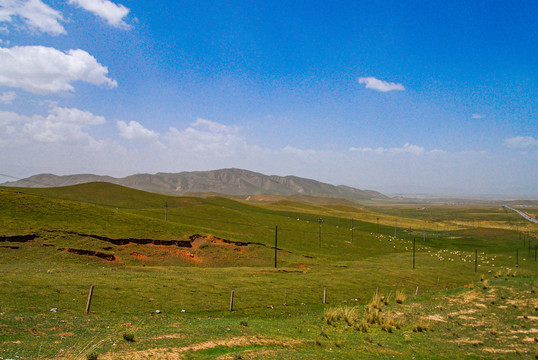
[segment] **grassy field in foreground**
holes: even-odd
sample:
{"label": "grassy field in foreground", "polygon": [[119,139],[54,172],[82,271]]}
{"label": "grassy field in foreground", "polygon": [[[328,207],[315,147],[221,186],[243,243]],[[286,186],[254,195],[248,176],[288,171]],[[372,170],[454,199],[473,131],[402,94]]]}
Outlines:
{"label": "grassy field in foreground", "polygon": [[[498,212],[498,207],[443,207],[435,219],[421,217],[422,210],[393,210],[335,205],[307,204],[291,200],[255,204],[217,197],[201,198],[163,196],[101,183],[53,189],[22,189],[0,188],[0,326],[0,359],[89,359],[94,352],[99,359],[220,359],[395,358],[462,358],[535,357],[537,322],[535,239],[527,234],[523,237],[505,224],[506,216],[492,216],[490,221],[500,226],[477,226],[471,222],[487,220],[485,214]],[[188,241],[193,234],[202,235],[187,248],[169,244],[170,240]],[[90,315],[83,315],[90,285],[95,285]],[[450,220],[464,218],[470,225],[441,228]],[[278,225],[278,268],[274,268],[274,241]],[[25,242],[9,236],[32,234],[34,239]],[[228,312],[231,290],[234,294],[234,312]],[[394,300],[401,291],[408,297],[400,304]],[[380,305],[372,306],[372,297],[378,291]],[[130,240],[120,245],[109,242],[115,239]],[[413,270],[413,238],[417,247]],[[475,249],[479,264],[475,273]],[[327,304],[321,304],[326,288]],[[144,244],[143,239],[162,241]],[[354,219],[352,240],[350,218]]]}

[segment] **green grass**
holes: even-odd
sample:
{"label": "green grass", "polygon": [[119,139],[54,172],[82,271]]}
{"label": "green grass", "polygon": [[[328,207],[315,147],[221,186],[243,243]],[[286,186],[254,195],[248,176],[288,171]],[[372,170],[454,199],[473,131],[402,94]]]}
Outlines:
{"label": "green grass", "polygon": [[[144,358],[152,348],[162,349],[161,353],[180,351],[185,358],[257,358],[324,359],[365,357],[425,358],[475,358],[518,357],[517,353],[490,353],[483,348],[520,349],[523,355],[534,354],[533,344],[525,340],[526,332],[519,332],[511,344],[497,343],[485,327],[471,328],[462,317],[448,315],[469,308],[469,303],[446,302],[468,293],[485,299],[492,290],[496,296],[476,309],[482,320],[503,333],[532,330],[533,305],[537,264],[511,228],[495,206],[437,208],[437,220],[425,219],[421,210],[390,205],[361,207],[285,200],[272,203],[251,203],[220,197],[198,198],[157,195],[103,183],[50,189],[0,188],[0,236],[35,234],[39,237],[26,243],[0,241],[0,359],[19,356],[25,359],[83,359],[94,351],[101,359]],[[241,247],[208,242],[196,249],[134,244],[116,245],[83,234],[120,238],[187,240],[192,234],[210,234],[227,240],[259,243]],[[383,321],[360,330],[366,307],[376,290],[391,299],[380,307]],[[110,262],[96,257],[65,252],[59,248],[85,249],[115,255],[118,261]],[[327,323],[323,316],[328,306],[342,310],[341,319]],[[481,226],[456,227],[454,218],[481,221]],[[90,285],[95,286],[90,315],[83,315]],[[278,226],[278,269],[274,268],[275,227]],[[416,238],[416,269],[412,269],[412,238]],[[318,249],[319,217],[325,219],[321,227],[322,246]],[[408,296],[401,305],[394,300],[400,291]],[[455,333],[468,342],[446,342]],[[231,290],[235,293],[233,313],[228,311]],[[478,273],[474,273],[474,249],[479,255]],[[429,316],[440,315],[446,322],[423,320]],[[122,334],[133,333],[135,342],[123,341]],[[322,305],[323,288],[327,288],[328,305]],[[515,268],[515,249],[519,247],[519,267]],[[398,222],[398,237],[393,237],[395,218]],[[168,203],[167,222],[164,218],[164,203]],[[350,220],[355,219],[352,243]],[[431,329],[412,332],[419,325]],[[436,230],[444,224],[451,224],[445,231]],[[488,282],[485,290],[480,278],[485,277]],[[482,344],[469,342],[481,336]],[[426,240],[420,225],[426,225]],[[517,308],[509,302],[518,299]],[[410,226],[414,232],[404,232]]]}

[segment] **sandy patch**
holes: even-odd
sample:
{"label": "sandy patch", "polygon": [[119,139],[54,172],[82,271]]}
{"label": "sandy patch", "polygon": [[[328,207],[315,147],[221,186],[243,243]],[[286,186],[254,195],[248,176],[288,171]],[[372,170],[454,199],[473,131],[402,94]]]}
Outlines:
{"label": "sandy patch", "polygon": [[430,315],[427,317],[425,318],[428,320],[440,322],[447,322],[445,318],[439,314],[434,314],[436,315]]}
{"label": "sandy patch", "polygon": [[[275,357],[278,352],[275,350],[246,350],[248,351],[241,352],[241,358],[251,359],[264,358],[277,358]],[[218,357],[217,356],[217,360],[233,360],[237,359],[237,354],[225,354]]]}
{"label": "sandy patch", "polygon": [[480,340],[473,339],[467,338],[460,338],[462,339],[453,340],[449,341],[453,343],[464,344],[468,344],[475,345],[482,344],[484,343]]}
{"label": "sandy patch", "polygon": [[172,339],[184,338],[186,336],[183,334],[176,333],[174,334],[167,334],[159,336],[154,337],[151,339],[155,340]]}
{"label": "sandy patch", "polygon": [[128,352],[103,354],[102,359],[107,360],[118,360],[122,359],[139,360],[145,359],[164,360],[175,360],[183,358],[183,353],[192,351],[193,352],[220,347],[238,347],[252,345],[275,345],[285,347],[290,347],[296,344],[300,343],[300,341],[291,339],[275,339],[252,336],[254,337],[239,337],[223,340],[209,341],[188,345],[188,346],[172,348],[158,348]]}
{"label": "sandy patch", "polygon": [[536,334],[538,333],[538,329],[532,328],[534,329],[524,330],[512,330],[509,332],[515,334],[513,333],[530,334]]}
{"label": "sandy patch", "polygon": [[451,317],[465,315],[473,314],[477,312],[477,310],[475,309],[466,309],[468,310],[463,310],[455,312],[449,313],[448,316]]}
{"label": "sandy patch", "polygon": [[513,305],[520,307],[518,306],[525,306],[527,305],[527,301],[525,300],[521,300],[517,299],[515,300],[507,300],[506,304]]}
{"label": "sandy patch", "polygon": [[493,348],[489,347],[491,348],[483,348],[482,351],[492,353],[498,353],[502,354],[511,353],[515,353],[515,350],[509,349],[499,349]]}
{"label": "sandy patch", "polygon": [[469,291],[457,296],[449,299],[450,303],[462,304],[475,303],[479,301],[483,301],[484,300],[480,298],[479,294],[475,291]]}

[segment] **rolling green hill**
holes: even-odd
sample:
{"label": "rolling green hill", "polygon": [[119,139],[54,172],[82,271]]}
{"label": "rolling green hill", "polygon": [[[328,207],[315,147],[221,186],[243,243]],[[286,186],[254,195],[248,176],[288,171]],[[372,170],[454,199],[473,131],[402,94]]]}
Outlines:
{"label": "rolling green hill", "polygon": [[[533,257],[535,227],[518,234],[512,226],[521,218],[496,206],[461,207],[394,204],[360,206],[353,203],[300,196],[276,197],[269,201],[251,201],[220,197],[184,197],[156,194],[102,182],[55,188],[0,188],[0,358],[49,359],[86,359],[95,351],[100,359],[252,358],[263,359],[355,359],[359,353],[366,358],[443,358],[447,353],[453,358],[496,358],[499,352],[510,359],[533,355],[533,321],[538,303],[534,304],[538,266]],[[381,316],[368,323],[373,294],[379,293]],[[90,284],[95,286],[90,315],[84,314]],[[407,295],[403,305],[394,301],[397,291]],[[233,312],[228,311],[232,289],[235,295]],[[329,320],[330,311],[349,313]],[[134,342],[123,341],[123,334],[133,334]],[[321,303],[326,290],[328,304]],[[278,242],[275,269],[275,238]],[[413,242],[416,255],[413,269]]]}

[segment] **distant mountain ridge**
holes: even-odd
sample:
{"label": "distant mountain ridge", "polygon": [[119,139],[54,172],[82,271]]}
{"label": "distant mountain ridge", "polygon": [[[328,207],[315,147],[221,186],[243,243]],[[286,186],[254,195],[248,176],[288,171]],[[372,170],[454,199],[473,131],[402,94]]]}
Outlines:
{"label": "distant mountain ridge", "polygon": [[314,180],[292,176],[286,176],[266,175],[246,170],[233,168],[208,171],[203,171],[172,173],[140,174],[119,178],[89,174],[83,174],[60,176],[49,174],[38,174],[22,180],[3,183],[2,186],[31,187],[54,187],[74,185],[91,182],[107,182],[141,190],[158,193],[177,195],[188,193],[217,193],[229,195],[242,196],[265,194],[284,195],[302,195],[332,197],[338,197],[351,200],[388,199],[388,197],[376,191],[370,190],[362,190],[342,185],[336,186]]}

